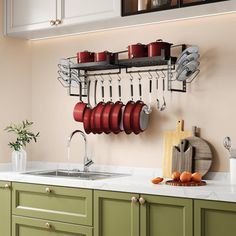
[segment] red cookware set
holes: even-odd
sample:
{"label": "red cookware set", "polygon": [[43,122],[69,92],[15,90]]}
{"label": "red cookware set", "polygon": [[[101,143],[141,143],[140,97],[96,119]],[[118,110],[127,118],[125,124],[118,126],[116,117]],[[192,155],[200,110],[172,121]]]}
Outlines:
{"label": "red cookware set", "polygon": [[[119,100],[120,101],[112,102],[112,90],[111,83],[109,88],[110,94],[110,101],[104,102],[104,86],[102,81],[101,89],[102,101],[96,104],[96,95],[94,96],[95,101],[95,105],[92,109],[89,100],[89,93],[88,96],[88,104],[82,102],[81,100],[75,105],[73,114],[74,120],[79,122],[83,122],[84,129],[87,134],[91,133],[95,134],[99,134],[103,133],[107,134],[112,133],[117,134],[123,131],[127,134],[132,134],[130,133],[138,134],[142,132],[147,129],[148,125],[150,111],[149,107],[143,102],[141,97],[142,93],[141,81],[139,85],[140,99],[136,102],[133,101],[133,85],[131,82],[131,97],[132,99],[125,104],[121,101],[121,87],[120,82],[118,86]],[[97,85],[97,80],[95,80],[94,89],[95,89],[94,94],[96,94]],[[88,90],[90,89],[90,85],[91,81],[89,81]]]}
{"label": "red cookware set", "polygon": [[115,53],[113,53],[106,51],[96,53],[87,51],[82,51],[84,52],[78,52],[77,55],[77,63],[81,63],[96,62],[109,61],[107,62],[114,63],[115,61]]}
{"label": "red cookware set", "polygon": [[[135,58],[148,57],[152,57],[163,56],[169,59],[170,55],[171,44],[167,42],[163,42],[162,40],[157,40],[157,41],[149,43],[148,45],[142,44],[140,43],[128,46],[128,58],[130,59]],[[162,54],[164,53],[164,55]],[[162,52],[163,50],[163,53]]]}

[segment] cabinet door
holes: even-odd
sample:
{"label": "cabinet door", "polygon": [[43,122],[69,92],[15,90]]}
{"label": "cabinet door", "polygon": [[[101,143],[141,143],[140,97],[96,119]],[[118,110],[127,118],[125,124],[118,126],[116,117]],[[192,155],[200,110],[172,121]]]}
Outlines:
{"label": "cabinet door", "polygon": [[43,29],[51,27],[50,22],[52,20],[56,20],[57,6],[57,0],[5,0],[6,7],[7,11],[7,33],[19,32],[32,30]]}
{"label": "cabinet door", "polygon": [[101,0],[97,1],[91,0],[60,0],[58,3],[58,18],[62,20],[62,25],[72,24],[83,23],[116,17],[121,15],[121,1],[119,0]]}
{"label": "cabinet door", "polygon": [[169,197],[165,197],[145,195],[140,196],[145,199],[145,203],[140,206],[140,215],[141,227],[140,225],[141,232],[140,236],[165,236],[169,235],[182,236],[193,236],[193,227],[192,223],[193,219],[192,212],[192,200],[190,199],[175,198]]}
{"label": "cabinet door", "polygon": [[12,236],[92,236],[93,234],[93,229],[90,227],[83,226],[71,224],[67,224],[58,222],[41,220],[32,218],[13,216],[12,219]]}
{"label": "cabinet door", "polygon": [[139,236],[139,202],[133,203],[131,202],[131,198],[134,197],[138,199],[138,194],[123,193],[102,191],[95,191],[94,194],[94,236]]}
{"label": "cabinet door", "polygon": [[217,202],[213,201],[195,200],[194,203],[194,236],[221,236],[223,235],[228,236],[236,236],[236,204],[234,203]]}
{"label": "cabinet door", "polygon": [[11,234],[11,196],[10,183],[8,182],[0,182],[0,235],[3,236],[10,236]]}

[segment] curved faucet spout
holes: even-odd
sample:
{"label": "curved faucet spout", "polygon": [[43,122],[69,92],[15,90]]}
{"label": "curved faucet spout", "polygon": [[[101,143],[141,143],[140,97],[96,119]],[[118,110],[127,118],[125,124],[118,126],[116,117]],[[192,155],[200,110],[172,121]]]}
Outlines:
{"label": "curved faucet spout", "polygon": [[70,144],[73,137],[76,133],[80,134],[83,137],[85,145],[85,151],[84,160],[83,165],[84,163],[84,167],[83,171],[88,171],[88,167],[93,164],[93,161],[92,160],[88,158],[87,151],[87,140],[86,136],[84,132],[80,130],[75,130],[75,132],[74,130],[68,138],[68,140],[67,147],[70,148]]}

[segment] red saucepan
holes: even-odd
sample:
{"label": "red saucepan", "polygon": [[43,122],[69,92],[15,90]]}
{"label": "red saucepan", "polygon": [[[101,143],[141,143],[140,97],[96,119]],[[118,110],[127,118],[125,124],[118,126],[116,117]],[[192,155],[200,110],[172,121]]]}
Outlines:
{"label": "red saucepan", "polygon": [[132,133],[132,128],[131,115],[132,115],[135,103],[133,100],[133,89],[132,78],[131,80],[131,85],[130,83],[131,93],[131,100],[126,104],[123,115],[123,127],[126,134],[128,134]]}
{"label": "red saucepan", "polygon": [[110,121],[110,117],[111,113],[114,103],[112,101],[112,90],[111,81],[110,79],[110,84],[109,88],[110,94],[110,101],[106,103],[102,114],[102,128],[104,133],[109,134],[111,132]]}
{"label": "red saucepan", "polygon": [[94,57],[95,62],[107,61],[111,63],[114,63],[115,59],[115,54],[107,51],[105,51],[103,52],[95,53],[95,59]]}
{"label": "red saucepan", "polygon": [[80,82],[80,102],[77,103],[74,108],[73,113],[74,120],[78,122],[83,122],[83,119],[87,104],[82,101],[82,86]]}
{"label": "red saucepan", "polygon": [[82,52],[78,52],[77,55],[77,62],[80,63],[94,62],[94,52],[84,51]]}
{"label": "red saucepan", "polygon": [[122,131],[121,127],[122,117],[122,109],[124,105],[121,101],[121,88],[120,83],[118,86],[119,99],[120,101],[118,101],[114,104],[112,109],[111,112],[110,119],[110,123],[111,131],[116,134],[120,133]]}
{"label": "red saucepan", "polygon": [[[170,57],[170,49],[172,44],[171,44],[167,42],[163,42],[162,40],[158,40],[155,42],[149,43],[148,46],[148,57],[152,57],[161,56],[163,55],[164,56],[168,58]],[[163,50],[164,55],[162,53]]]}
{"label": "red saucepan", "polygon": [[134,58],[147,57],[148,53],[147,52],[147,46],[143,44],[137,43],[139,44],[129,45],[128,48],[128,58],[130,59]]}

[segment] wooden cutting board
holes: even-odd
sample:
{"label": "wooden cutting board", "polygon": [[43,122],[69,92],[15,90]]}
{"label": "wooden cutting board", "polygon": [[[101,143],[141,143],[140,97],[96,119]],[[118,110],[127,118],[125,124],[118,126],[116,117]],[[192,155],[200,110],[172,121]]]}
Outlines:
{"label": "wooden cutting board", "polygon": [[172,170],[171,172],[177,171],[181,173],[184,171],[187,171],[192,172],[192,167],[193,151],[193,147],[189,144],[188,140],[184,139],[183,139],[178,146],[174,146],[172,150]]}
{"label": "wooden cutting board", "polygon": [[189,142],[193,147],[193,166],[192,171],[194,172],[198,172],[203,176],[208,172],[210,168],[212,163],[213,155],[209,145],[205,140],[196,136],[196,132],[197,128],[194,126],[192,131],[193,135],[192,137],[188,137],[187,139]]}
{"label": "wooden cutting board", "polygon": [[176,130],[174,131],[165,131],[164,134],[164,149],[163,168],[162,166],[163,173],[163,177],[169,177],[170,179],[172,172],[172,150],[173,146],[177,146],[180,142],[181,140],[186,138],[192,136],[192,132],[190,131],[184,131],[184,121],[182,120],[178,120],[177,123]]}

